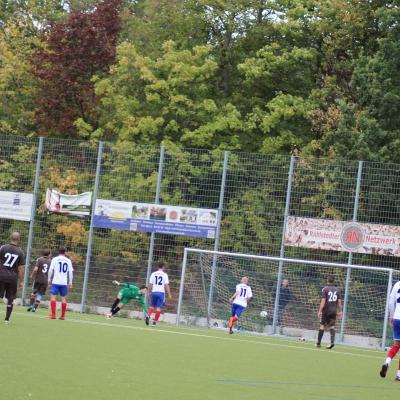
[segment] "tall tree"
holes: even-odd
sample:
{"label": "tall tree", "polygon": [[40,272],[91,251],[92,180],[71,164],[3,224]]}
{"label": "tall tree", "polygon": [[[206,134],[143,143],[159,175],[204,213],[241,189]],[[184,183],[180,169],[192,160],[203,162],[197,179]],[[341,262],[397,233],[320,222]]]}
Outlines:
{"label": "tall tree", "polygon": [[[376,53],[381,39],[385,34],[380,25],[379,10],[388,8],[393,1],[379,0],[366,1],[356,0],[322,0],[315,3],[313,10],[314,19],[312,40],[313,46],[318,53],[317,62],[317,85],[311,96],[316,104],[315,109],[309,113],[309,118],[312,125],[313,136],[305,150],[319,156],[324,155],[333,156],[337,155],[348,156],[348,147],[353,140],[357,142],[356,137],[352,137],[353,128],[352,123],[357,113],[356,107],[352,106],[356,95],[355,87],[352,83],[354,71],[361,57],[368,57]],[[365,147],[360,143],[354,146],[360,151]],[[363,159],[368,156],[363,152]],[[335,140],[337,145],[332,145]],[[343,132],[342,136],[339,132]]]}
{"label": "tall tree", "polygon": [[341,99],[337,102],[337,108],[340,113],[335,125],[328,130],[321,140],[321,145],[323,150],[337,156],[348,156],[365,160],[372,159],[399,162],[400,158],[399,126],[400,122],[400,27],[400,12],[394,0],[375,10],[373,18],[378,29],[377,35],[381,38],[376,42],[377,49],[374,53],[367,48],[353,61],[354,67],[350,83],[351,95]]}
{"label": "tall tree", "polygon": [[232,148],[239,145],[238,133],[240,129],[240,116],[235,108],[228,104],[220,104],[213,99],[213,89],[216,78],[217,65],[210,53],[208,46],[199,46],[189,50],[178,50],[174,42],[168,41],[163,46],[163,54],[155,59],[142,56],[132,44],[125,42],[118,47],[118,61],[111,69],[110,76],[98,81],[96,85],[96,92],[101,100],[101,108],[100,128],[95,130],[80,120],[81,133],[97,137],[130,140],[143,144],[157,144],[164,140],[196,147],[215,147],[220,146]]}
{"label": "tall tree", "polygon": [[119,14],[120,0],[104,0],[88,10],[71,11],[65,22],[53,23],[48,26],[45,32],[46,48],[36,52],[33,58],[34,72],[39,81],[40,93],[36,100],[38,108],[35,117],[39,127],[40,134],[46,135],[67,136],[76,136],[75,120],[79,118],[94,125],[96,120],[94,113],[96,102],[92,80],[94,74],[105,74],[108,70],[109,66],[114,62],[116,45],[121,24]]}
{"label": "tall tree", "polygon": [[150,57],[156,57],[162,55],[162,44],[169,40],[175,42],[178,49],[190,49],[197,45],[206,45],[209,37],[209,33],[202,17],[202,10],[197,1],[187,0],[139,0],[132,2],[128,2],[121,14],[123,22],[123,28],[121,34],[121,39],[133,43],[140,53]]}
{"label": "tall tree", "polygon": [[33,115],[35,107],[34,98],[37,90],[37,86],[31,72],[31,67],[29,59],[35,49],[41,48],[41,42],[32,32],[33,27],[19,17],[15,17],[8,20],[0,31],[0,133],[9,134],[29,135],[35,132],[35,125],[33,119]]}

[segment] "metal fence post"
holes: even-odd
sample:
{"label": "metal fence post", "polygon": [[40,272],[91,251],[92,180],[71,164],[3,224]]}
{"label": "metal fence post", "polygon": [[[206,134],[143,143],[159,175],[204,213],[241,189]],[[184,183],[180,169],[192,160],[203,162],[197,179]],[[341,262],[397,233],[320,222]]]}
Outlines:
{"label": "metal fence post", "polygon": [[[165,152],[165,146],[161,146],[160,150],[160,154],[158,170],[157,181],[155,200],[155,204],[159,204],[160,199],[161,185],[164,164]],[[147,270],[146,279],[146,285],[148,285],[151,273],[153,261],[154,251],[155,233],[153,232],[151,233],[150,242]]]}
{"label": "metal fence post", "polygon": [[[230,151],[225,151],[224,154],[223,168],[222,173],[220,191],[218,211],[217,222],[217,226],[215,239],[214,246],[214,251],[218,251],[220,242],[221,223],[224,203],[226,180],[228,165],[229,155]],[[212,269],[210,281],[209,297],[208,301],[207,312],[207,318],[208,326],[210,326],[209,322],[211,314],[212,305],[217,264],[217,255],[213,255]]]}
{"label": "metal fence post", "polygon": [[187,250],[185,247],[184,252],[181,275],[180,286],[178,301],[177,310],[176,325],[179,326],[182,306],[183,293],[184,287],[184,283],[187,260]]}
{"label": "metal fence post", "polygon": [[91,256],[93,240],[93,229],[95,213],[95,209],[99,186],[100,181],[101,167],[103,151],[103,142],[99,142],[98,146],[98,150],[95,180],[92,197],[92,203],[90,224],[89,231],[87,248],[85,265],[84,278],[82,290],[81,303],[80,312],[82,313],[85,311],[87,299],[87,292],[89,275]]}
{"label": "metal fence post", "polygon": [[25,299],[28,283],[29,272],[30,266],[30,260],[32,252],[32,244],[33,240],[34,230],[36,211],[37,198],[39,189],[39,179],[40,175],[41,163],[43,152],[43,137],[40,137],[39,140],[37,154],[35,175],[34,184],[33,196],[32,201],[30,222],[29,229],[27,248],[26,255],[26,259],[23,284],[22,292],[21,297],[23,306]]}
{"label": "metal fence post", "polygon": [[[290,207],[292,186],[294,169],[295,165],[296,157],[292,155],[290,159],[290,162],[288,174],[288,180],[286,196],[285,204],[284,217],[284,221],[282,230],[282,234],[280,252],[280,258],[284,258],[285,248],[285,240],[287,220],[289,215]],[[279,265],[275,298],[274,308],[272,329],[272,333],[275,334],[278,321],[279,306],[280,292],[282,280],[283,270],[284,261],[279,261]]]}
{"label": "metal fence post", "polygon": [[[344,294],[343,307],[343,312],[341,324],[340,335],[340,341],[343,342],[344,340],[344,335],[345,327],[347,316],[347,310],[348,306],[350,285],[351,277],[351,268],[348,268],[347,271],[345,286]],[[355,197],[354,199],[353,216],[352,221],[355,222],[357,221],[360,192],[362,176],[363,165],[363,161],[359,161],[358,168]],[[348,265],[352,265],[353,254],[351,251],[348,256]]]}
{"label": "metal fence post", "polygon": [[382,336],[382,340],[381,349],[383,350],[385,349],[387,334],[387,328],[389,316],[389,305],[391,290],[392,290],[393,270],[391,269],[389,273],[388,284],[387,288],[386,303],[385,309],[384,322]]}

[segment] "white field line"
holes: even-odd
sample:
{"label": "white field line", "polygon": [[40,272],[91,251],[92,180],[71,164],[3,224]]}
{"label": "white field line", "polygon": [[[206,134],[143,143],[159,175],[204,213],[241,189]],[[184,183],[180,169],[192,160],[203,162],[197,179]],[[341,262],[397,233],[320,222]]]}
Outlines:
{"label": "white field line", "polygon": [[[319,349],[295,345],[276,343],[272,343],[264,341],[259,341],[255,340],[238,338],[234,336],[228,336],[224,337],[197,333],[176,331],[150,327],[141,327],[130,325],[125,325],[109,322],[102,322],[76,319],[72,318],[67,318],[64,322],[92,325],[115,328],[119,328],[160,333],[193,337],[226,341],[261,345],[274,347],[289,348],[294,350],[311,351],[317,351],[323,354],[339,355],[372,359],[383,360],[383,356],[378,357],[370,355],[350,352],[334,351],[330,351],[323,349]],[[42,319],[47,319],[47,316],[40,316],[26,313],[14,312],[19,316],[39,318]]]}

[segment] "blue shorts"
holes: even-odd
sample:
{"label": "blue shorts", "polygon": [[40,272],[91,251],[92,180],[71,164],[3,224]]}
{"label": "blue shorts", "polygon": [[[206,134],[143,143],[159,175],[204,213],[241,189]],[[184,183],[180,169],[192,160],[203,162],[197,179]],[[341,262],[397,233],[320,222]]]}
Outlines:
{"label": "blue shorts", "polygon": [[161,292],[152,292],[151,295],[151,306],[154,307],[160,308],[164,307],[165,303],[165,294]]}
{"label": "blue shorts", "polygon": [[400,320],[396,319],[394,319],[393,322],[393,336],[394,340],[400,340]]}
{"label": "blue shorts", "polygon": [[52,284],[50,291],[51,294],[54,295],[59,295],[63,297],[64,297],[67,295],[68,291],[68,287],[69,286],[65,285]]}
{"label": "blue shorts", "polygon": [[235,316],[240,317],[240,316],[245,309],[246,308],[242,306],[234,303],[232,306],[232,316]]}

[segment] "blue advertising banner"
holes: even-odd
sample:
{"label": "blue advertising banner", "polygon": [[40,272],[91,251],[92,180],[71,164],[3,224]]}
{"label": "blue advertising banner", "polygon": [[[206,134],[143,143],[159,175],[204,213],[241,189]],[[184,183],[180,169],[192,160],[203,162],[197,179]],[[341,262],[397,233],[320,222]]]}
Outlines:
{"label": "blue advertising banner", "polygon": [[96,203],[94,221],[94,227],[99,228],[104,228],[126,230],[141,232],[157,233],[214,239],[217,227],[217,210],[164,205],[107,200],[98,199]]}

